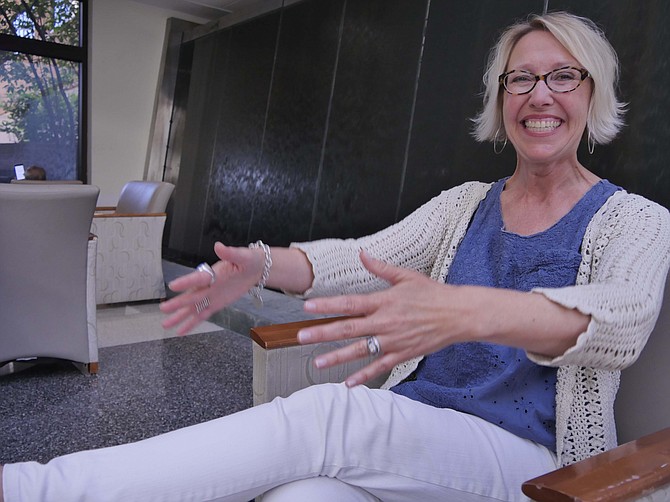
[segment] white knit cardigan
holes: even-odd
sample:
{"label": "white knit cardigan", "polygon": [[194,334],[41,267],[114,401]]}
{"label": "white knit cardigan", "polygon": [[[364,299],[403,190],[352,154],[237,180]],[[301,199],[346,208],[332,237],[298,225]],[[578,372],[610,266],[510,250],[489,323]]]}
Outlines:
{"label": "white knit cardigan", "polygon": [[[670,216],[665,208],[640,196],[618,190],[594,216],[586,229],[581,251],[582,258],[575,285],[561,288],[540,288],[533,290],[568,308],[574,308],[592,317],[587,330],[579,336],[576,344],[560,356],[552,359],[529,353],[528,357],[538,364],[558,367],[556,391],[556,443],[559,462],[566,465],[614,447],[617,443],[614,419],[614,402],[619,383],[620,371],[636,360],[649,337],[660,311],[666,275],[670,264]],[[457,249],[467,229],[473,213],[492,185],[476,182],[470,182],[443,192],[401,221],[375,234],[358,239],[328,239],[291,245],[304,251],[313,267],[314,281],[305,298],[350,293],[365,293],[385,288],[388,284],[364,270],[359,259],[359,250],[363,248],[379,259],[424,273],[437,281],[444,282]],[[396,366],[382,388],[390,388],[408,376],[419,365],[420,357]]]}

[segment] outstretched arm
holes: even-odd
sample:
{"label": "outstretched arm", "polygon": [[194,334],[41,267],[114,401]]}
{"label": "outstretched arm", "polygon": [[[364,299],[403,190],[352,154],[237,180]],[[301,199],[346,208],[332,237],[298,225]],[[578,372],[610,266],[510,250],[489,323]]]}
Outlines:
{"label": "outstretched arm", "polygon": [[[567,309],[540,294],[482,287],[445,285],[416,272],[396,267],[377,260],[362,251],[361,259],[366,269],[390,283],[390,288],[377,293],[313,299],[306,302],[305,309],[313,313],[350,315],[354,318],[302,330],[298,335],[300,343],[311,343],[375,335],[380,344],[383,355],[346,380],[347,385],[353,386],[367,381],[416,356],[429,354],[454,343],[469,341],[483,341],[518,347],[534,353],[556,356],[573,346],[578,336],[587,329],[590,317],[572,309]],[[341,349],[322,355],[314,361],[318,367],[329,367],[367,356],[367,344],[362,340]]]}
{"label": "outstretched arm", "polygon": [[[170,314],[162,323],[164,328],[178,327],[178,334],[186,334],[217,311],[232,303],[244,295],[253,286],[258,283],[263,272],[265,258],[263,249],[251,249],[244,247],[230,247],[216,242],[214,250],[220,260],[212,265],[216,278],[212,283],[210,275],[205,272],[196,271],[176,279],[169,284],[170,289],[181,294],[161,304],[160,308],[165,313]],[[267,282],[267,286],[297,293],[303,292],[311,286],[313,279],[312,267],[304,253],[297,249],[276,247],[271,250],[273,262]],[[199,304],[208,306],[199,312],[195,305]]]}

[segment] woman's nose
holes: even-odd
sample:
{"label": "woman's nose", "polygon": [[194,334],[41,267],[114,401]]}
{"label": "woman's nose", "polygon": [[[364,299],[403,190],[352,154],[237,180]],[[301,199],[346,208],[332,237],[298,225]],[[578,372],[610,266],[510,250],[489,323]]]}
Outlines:
{"label": "woman's nose", "polygon": [[536,106],[541,106],[553,103],[553,92],[549,88],[544,80],[540,80],[529,94],[529,104]]}

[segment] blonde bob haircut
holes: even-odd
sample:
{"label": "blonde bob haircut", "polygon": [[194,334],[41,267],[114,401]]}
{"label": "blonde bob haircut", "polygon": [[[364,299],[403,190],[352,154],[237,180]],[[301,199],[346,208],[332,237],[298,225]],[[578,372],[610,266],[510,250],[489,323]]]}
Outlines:
{"label": "blonde bob haircut", "polygon": [[546,31],[552,34],[583,67],[589,72],[593,82],[591,98],[587,118],[586,131],[589,141],[599,144],[609,143],[615,137],[622,127],[626,104],[619,101],[616,95],[619,73],[618,56],[602,31],[591,20],[564,12],[554,12],[541,15],[530,15],[527,20],[515,24],[505,30],[490,53],[487,68],[483,77],[484,86],[483,109],[473,120],[474,124],[473,136],[479,141],[504,141],[506,137],[502,114],[502,95],[504,91],[499,84],[498,77],[508,70],[507,66],[511,54],[517,42],[525,35],[533,31]]}

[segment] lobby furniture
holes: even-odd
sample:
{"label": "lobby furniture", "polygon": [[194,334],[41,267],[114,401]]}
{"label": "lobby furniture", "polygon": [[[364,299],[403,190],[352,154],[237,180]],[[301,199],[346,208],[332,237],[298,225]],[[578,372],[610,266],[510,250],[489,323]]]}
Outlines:
{"label": "lobby furniture", "polygon": [[663,305],[655,326],[644,349],[635,363],[621,372],[621,381],[615,404],[615,416],[620,446],[616,448],[527,482],[524,486],[525,493],[540,502],[569,501],[598,501],[603,502],[637,500],[641,502],[670,502],[670,405],[670,366],[667,361],[670,354],[670,274],[666,280]]}
{"label": "lobby furniture", "polygon": [[60,359],[74,362],[83,371],[96,373],[98,366],[98,350],[96,324],[96,312],[93,293],[95,278],[95,249],[97,242],[89,233],[99,188],[89,185],[42,185],[6,184],[0,186],[0,261],[4,265],[0,284],[0,366],[10,362],[38,361],[42,359]]}
{"label": "lobby furniture", "polygon": [[[311,320],[307,320],[263,326],[252,327],[250,331],[254,343],[252,347],[253,355],[253,395],[254,405],[266,403],[278,396],[285,397],[296,391],[313,384],[344,381],[345,377],[361,368],[372,360],[370,357],[332,368],[321,370],[316,369],[313,364],[314,357],[346,345],[352,341],[339,341],[300,346],[297,341],[297,332],[304,327],[331,322],[342,317]],[[377,386],[382,384],[385,378],[379,378],[368,385]]]}
{"label": "lobby furniture", "polygon": [[650,502],[664,502],[670,500],[670,426],[655,433],[650,434],[584,460],[551,472],[523,483],[523,492],[532,499],[538,502],[619,502],[629,501]]}
{"label": "lobby furniture", "polygon": [[103,304],[159,299],[165,298],[166,294],[162,265],[162,238],[167,215],[166,208],[175,185],[165,182],[143,181],[130,181],[123,187],[116,207],[100,207],[96,209],[90,231],[97,236],[96,303]]}

